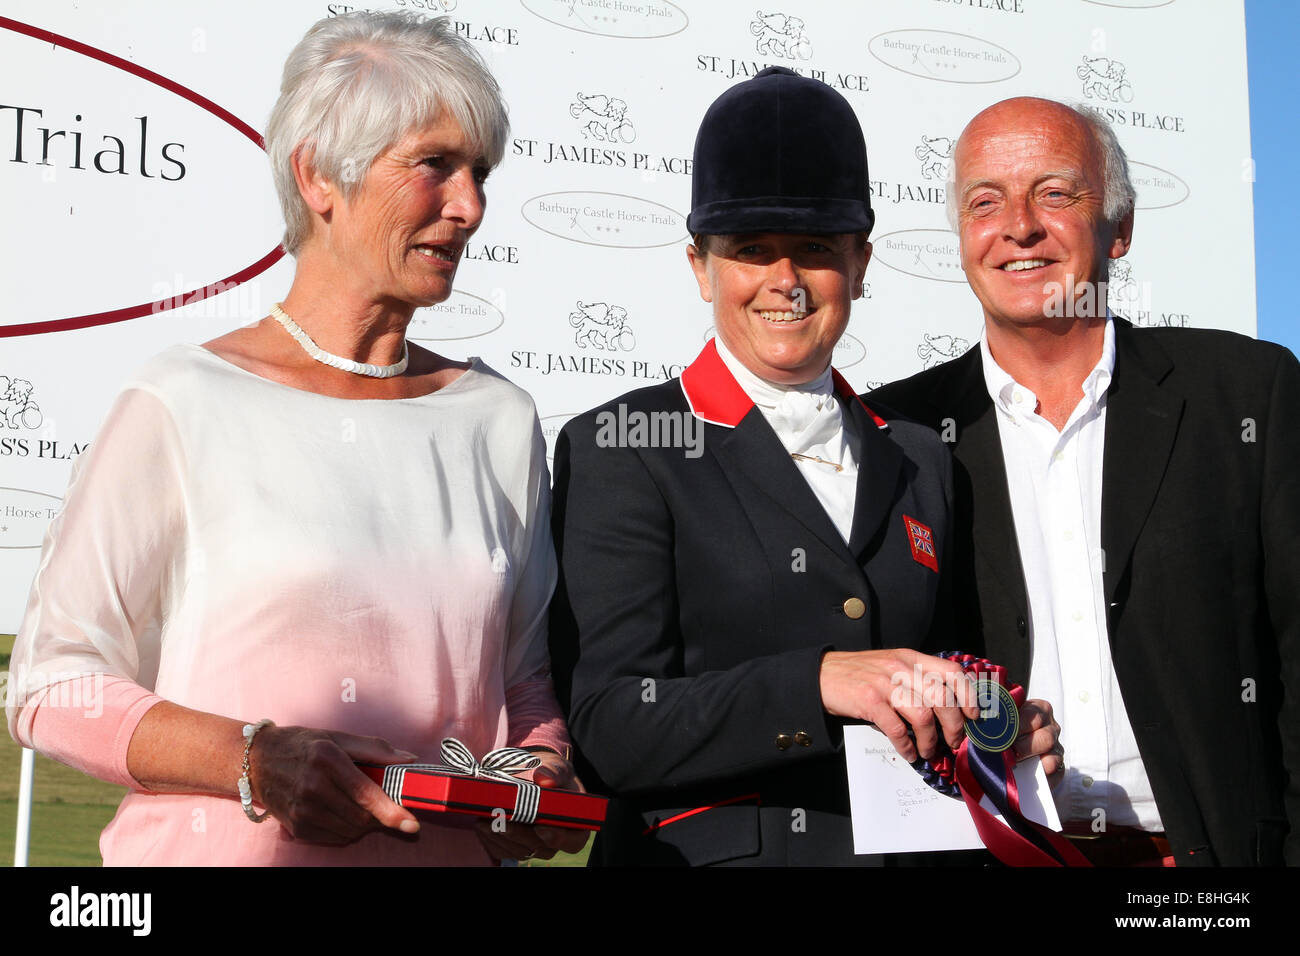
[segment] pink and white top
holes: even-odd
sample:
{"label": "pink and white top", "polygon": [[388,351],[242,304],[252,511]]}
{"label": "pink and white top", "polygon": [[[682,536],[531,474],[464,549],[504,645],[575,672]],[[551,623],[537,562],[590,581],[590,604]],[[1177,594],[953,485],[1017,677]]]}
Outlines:
{"label": "pink and white top", "polygon": [[105,779],[133,787],[100,840],[105,864],[176,865],[488,864],[490,860],[471,830],[424,824],[417,838],[379,831],[341,849],[296,842],[274,820],[252,825],[234,797],[145,793],[126,771],[126,749],[138,720],[159,699],[219,715],[379,736],[434,763],[442,737],[457,736],[476,754],[504,745],[544,744],[563,751],[568,739],[549,682],[545,618],[557,571],[549,531],[549,485],[543,441],[530,397],[477,360],[455,383],[424,397],[392,400],[347,400],[301,391],[254,375],[195,345],[178,345],[153,358],[121,392],[92,448],[77,461],[62,512],[50,527],[13,658],[8,719],[15,739]]}

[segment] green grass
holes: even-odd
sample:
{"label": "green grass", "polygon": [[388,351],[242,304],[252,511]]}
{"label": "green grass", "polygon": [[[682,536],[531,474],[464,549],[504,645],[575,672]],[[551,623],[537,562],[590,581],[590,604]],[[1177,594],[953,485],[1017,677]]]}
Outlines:
{"label": "green grass", "polygon": [[[34,802],[28,860],[29,866],[66,866],[81,867],[98,866],[101,862],[98,845],[100,833],[116,812],[116,806],[69,804],[54,802]],[[12,866],[17,800],[0,800],[0,814],[5,818],[0,830],[0,856],[6,866]]]}
{"label": "green grass", "polygon": [[533,867],[580,867],[585,866],[588,858],[593,840],[589,838],[585,847],[577,854],[558,853],[553,859],[548,861],[535,859],[521,862],[520,866]]}
{"label": "green grass", "polygon": [[[35,760],[32,815],[29,843],[29,866],[99,866],[101,862],[98,844],[99,834],[111,819],[126,792],[125,788],[105,783],[37,754]],[[0,864],[12,867],[20,769],[21,749],[6,733],[0,733]],[[551,861],[527,860],[523,866],[585,866],[591,840],[578,855],[561,854]],[[14,639],[13,635],[0,635],[0,668],[7,668]]]}

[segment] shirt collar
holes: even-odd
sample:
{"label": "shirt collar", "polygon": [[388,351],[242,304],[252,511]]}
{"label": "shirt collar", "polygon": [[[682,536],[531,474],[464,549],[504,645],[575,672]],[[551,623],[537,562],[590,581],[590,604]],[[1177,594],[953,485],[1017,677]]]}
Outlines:
{"label": "shirt collar", "polygon": [[[756,404],[742,387],[720,357],[718,350],[719,340],[715,337],[709,340],[695,360],[683,371],[678,381],[692,414],[703,421],[726,427],[735,427]],[[888,423],[864,403],[845,378],[832,368],[828,369],[834,392],[847,402],[856,402],[881,431],[890,429]]]}
{"label": "shirt collar", "polygon": [[[1033,394],[1030,390],[1016,382],[992,357],[987,338],[987,326],[982,331],[980,345],[982,367],[987,390],[996,407],[1008,414],[1014,415],[1017,409],[1012,397],[1017,388],[1028,396]],[[1115,358],[1115,337],[1113,316],[1108,307],[1101,354],[1097,363],[1082,384],[1082,391],[1091,406],[1098,404],[1106,392],[1113,377]],[[1019,410],[1026,414],[1034,412],[1033,403],[1023,403]]]}
{"label": "shirt collar", "polygon": [[1106,392],[1113,377],[1116,353],[1115,344],[1114,319],[1108,308],[1101,356],[1097,364],[1083,383],[1083,390],[1094,403],[1098,403]]}

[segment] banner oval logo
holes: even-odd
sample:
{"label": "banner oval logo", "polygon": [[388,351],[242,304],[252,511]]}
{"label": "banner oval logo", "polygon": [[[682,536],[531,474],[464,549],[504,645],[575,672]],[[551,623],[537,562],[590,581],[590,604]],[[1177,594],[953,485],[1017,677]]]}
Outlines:
{"label": "banner oval logo", "polygon": [[966,279],[961,267],[959,241],[956,235],[949,230],[933,229],[914,229],[897,231],[883,235],[873,241],[873,261],[878,260],[888,267],[912,276],[931,280],[965,284]]}
{"label": "banner oval logo", "polygon": [[571,412],[554,414],[542,417],[539,420],[546,447],[546,455],[548,462],[553,462],[555,444],[560,432],[566,423],[579,413]]}
{"label": "banner oval logo", "polygon": [[887,66],[913,76],[952,83],[975,84],[1000,82],[1016,76],[1021,71],[1021,63],[1011,51],[994,43],[974,36],[927,29],[905,29],[878,34],[869,41],[868,48],[874,57]]}
{"label": "banner oval logo", "polygon": [[505,321],[504,313],[490,301],[470,293],[454,290],[446,301],[415,310],[409,328],[408,337],[413,341],[453,341],[478,337],[489,334],[502,326]]}
{"label": "banner oval logo", "polygon": [[619,38],[644,39],[667,37],[682,32],[690,22],[686,13],[674,4],[663,0],[639,0],[634,4],[629,3],[619,4],[616,17],[608,16],[613,5],[607,0],[519,0],[525,9],[542,19],[559,26],[579,32]]}
{"label": "banner oval logo", "polygon": [[35,490],[7,487],[0,488],[0,550],[17,549],[40,549],[48,526],[61,508],[62,498]]}
{"label": "banner oval logo", "polygon": [[[0,18],[0,54],[38,76],[57,71],[61,81],[42,92],[7,101],[31,129],[48,127],[43,139],[28,131],[14,147],[23,154],[3,169],[13,219],[24,223],[23,243],[14,245],[9,270],[28,281],[10,291],[0,336],[26,335],[111,324],[192,304],[222,293],[259,275],[285,255],[272,236],[280,230],[278,208],[266,169],[260,133],[208,98],[140,65],[71,38],[7,18]],[[65,248],[72,233],[79,248],[95,249],[95,255],[79,257],[78,281],[62,285],[57,296],[49,295],[49,249]],[[237,246],[220,240],[221,230],[196,228],[196,224],[226,221],[235,216],[248,221]],[[248,211],[231,208],[231,196],[246,196]]]}
{"label": "banner oval logo", "polygon": [[841,372],[862,362],[866,355],[866,349],[864,344],[854,336],[845,332],[835,346],[833,350],[831,363],[833,367]]}
{"label": "banner oval logo", "polygon": [[1129,160],[1130,175],[1137,194],[1135,208],[1139,210],[1160,209],[1176,205],[1186,200],[1190,192],[1189,186],[1176,174],[1150,164]]}
{"label": "banner oval logo", "polygon": [[1175,0],[1084,0],[1084,2],[1100,6],[1127,9],[1147,9],[1170,5]]}
{"label": "banner oval logo", "polygon": [[629,249],[661,247],[687,240],[685,217],[666,206],[638,197],[615,193],[586,191],[546,193],[529,199],[521,206],[521,215],[530,224],[549,235],[583,244]]}

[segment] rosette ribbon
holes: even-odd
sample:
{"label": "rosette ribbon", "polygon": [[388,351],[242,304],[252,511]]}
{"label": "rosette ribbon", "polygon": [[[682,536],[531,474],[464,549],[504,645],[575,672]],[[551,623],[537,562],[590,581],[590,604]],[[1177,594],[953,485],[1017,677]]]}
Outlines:
{"label": "rosette ribbon", "polygon": [[[1023,816],[1014,771],[1016,759],[1013,743],[1018,730],[1018,709],[1025,701],[1025,690],[1018,684],[1007,684],[1006,668],[961,652],[945,652],[937,655],[960,664],[966,672],[989,685],[981,695],[982,717],[975,721],[966,720],[967,734],[956,753],[934,764],[918,761],[918,769],[932,787],[950,795],[960,792],[983,844],[1002,862],[1010,866],[1091,866],[1090,862],[1063,836]],[[981,797],[988,796],[1007,826],[981,806]],[[985,717],[983,706],[990,690],[998,702],[991,708],[994,718]]]}
{"label": "rosette ribbon", "polygon": [[442,740],[440,751],[443,764],[396,764],[385,767],[381,786],[386,794],[395,802],[400,804],[405,774],[413,770],[480,778],[512,784],[517,788],[515,807],[507,812],[507,819],[517,823],[532,824],[536,821],[540,800],[541,788],[537,784],[512,776],[538,767],[542,761],[535,754],[519,748],[507,747],[490,751],[479,761],[463,743],[455,738],[449,737]]}

